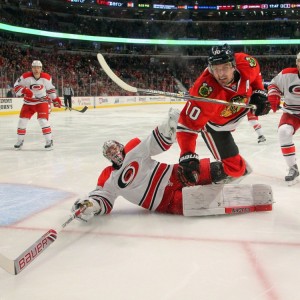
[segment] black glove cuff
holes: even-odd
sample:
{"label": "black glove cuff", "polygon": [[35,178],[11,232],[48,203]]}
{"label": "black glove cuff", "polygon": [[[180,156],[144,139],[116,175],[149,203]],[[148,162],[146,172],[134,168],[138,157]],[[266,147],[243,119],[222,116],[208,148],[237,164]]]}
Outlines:
{"label": "black glove cuff", "polygon": [[252,94],[253,97],[253,94],[260,95],[264,97],[267,97],[267,93],[263,90],[254,90]]}
{"label": "black glove cuff", "polygon": [[198,154],[190,152],[188,152],[184,154],[180,157],[179,162],[180,163],[184,161],[199,160],[199,158]]}

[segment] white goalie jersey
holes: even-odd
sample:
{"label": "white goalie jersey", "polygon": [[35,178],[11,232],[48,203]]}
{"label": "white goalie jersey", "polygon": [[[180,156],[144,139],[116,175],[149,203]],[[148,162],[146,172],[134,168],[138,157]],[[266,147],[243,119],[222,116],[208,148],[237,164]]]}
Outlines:
{"label": "white goalie jersey", "polygon": [[159,132],[157,127],[145,140],[141,141],[137,138],[130,141],[126,144],[124,149],[126,156],[120,169],[116,169],[110,166],[103,170],[98,179],[98,188],[90,193],[89,196],[99,201],[101,208],[100,214],[107,214],[111,211],[118,196],[122,196],[129,201],[146,209],[154,211],[159,205],[163,196],[165,188],[168,184],[173,168],[173,166],[153,160],[151,157],[169,149],[172,144]]}
{"label": "white goalie jersey", "polygon": [[[151,211],[156,211],[166,213],[182,214],[186,216],[192,216],[239,213],[272,210],[273,197],[271,187],[267,185],[233,185],[215,184],[201,185],[193,187],[184,187],[177,177],[177,170],[178,164],[165,164],[151,158],[169,149],[174,142],[176,137],[176,129],[179,111],[169,110],[169,117],[167,121],[156,127],[148,137],[142,141],[137,138],[132,139],[125,145],[124,150],[125,155],[121,167],[115,164],[107,167],[102,171],[98,179],[97,188],[93,191],[89,193],[88,197],[93,211],[92,215],[99,215],[109,214],[113,208],[117,198],[121,196],[130,202]],[[210,170],[205,172],[205,165],[203,162],[203,173],[210,177],[211,175]],[[81,203],[85,204],[86,199],[82,199]],[[77,202],[74,209],[77,210]]]}

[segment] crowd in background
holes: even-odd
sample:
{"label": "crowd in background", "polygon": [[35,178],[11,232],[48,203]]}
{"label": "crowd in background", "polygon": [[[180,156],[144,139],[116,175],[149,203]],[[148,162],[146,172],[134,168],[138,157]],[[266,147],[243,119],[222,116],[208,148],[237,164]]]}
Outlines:
{"label": "crowd in background", "polygon": [[[60,53],[53,51],[42,51],[31,48],[22,49],[21,47],[11,45],[3,42],[0,46],[0,88],[11,86],[23,72],[31,70],[31,62],[36,59],[41,60],[44,66],[43,69],[52,75],[54,84],[58,89],[60,96],[63,86],[67,81],[74,88],[75,96],[100,95],[112,96],[117,95],[129,95],[115,84],[114,84],[102,70],[96,58],[96,53],[85,55],[78,53]],[[207,58],[165,57],[137,56],[136,55],[126,56],[118,56],[111,54],[104,55],[111,68],[125,81],[130,84],[140,88],[153,89],[174,92],[178,92],[178,86],[176,79],[180,81],[188,89],[193,82],[205,68],[207,63]],[[259,58],[264,80],[268,81],[282,69],[286,67],[295,65],[295,56],[291,57],[282,56],[280,59],[276,58]]]}
{"label": "crowd in background", "polygon": [[[95,55],[99,52],[104,54],[108,63],[117,74],[128,83],[141,88],[155,89],[174,92],[178,90],[177,79],[188,89],[206,66],[208,46],[178,46],[123,44],[114,44],[51,38],[10,33],[0,30],[0,89],[10,87],[22,73],[31,69],[30,65],[33,59],[42,60],[44,67],[44,71],[50,73],[60,95],[65,83],[70,83],[74,89],[75,96],[98,95],[124,95],[128,94],[113,83],[101,70]],[[142,38],[200,39],[266,39],[279,37],[284,38],[296,38],[300,36],[297,20],[285,20],[265,22],[263,19],[255,23],[241,20],[233,22],[212,22],[208,23],[204,21],[173,22],[108,18],[46,11],[37,7],[33,10],[26,7],[20,7],[20,1],[11,2],[1,6],[0,22],[31,28],[53,31],[103,36]],[[295,56],[300,50],[297,46],[288,45],[274,46],[234,46],[235,51],[243,51],[256,57],[260,63],[264,80],[269,81],[283,68],[295,65]],[[16,13],[16,9],[22,9],[22,13]]]}
{"label": "crowd in background", "polygon": [[188,15],[183,15],[177,20],[157,20],[150,17],[149,19],[131,19],[123,18],[121,10],[111,10],[109,17],[102,17],[103,11],[97,12],[98,15],[93,16],[85,15],[86,10],[82,16],[80,13],[47,11],[40,9],[23,9],[20,15],[20,9],[9,5],[1,8],[1,14],[0,21],[5,23],[23,27],[28,27],[43,30],[90,35],[99,36],[109,36],[127,38],[170,39],[197,39],[201,40],[210,39],[237,39],[241,40],[250,39],[283,38],[296,38],[300,37],[298,15],[287,18],[285,16],[267,21],[265,15],[260,15],[260,19],[244,20],[247,18],[237,17],[234,20],[229,18],[221,21],[217,19],[213,20],[196,20]]}

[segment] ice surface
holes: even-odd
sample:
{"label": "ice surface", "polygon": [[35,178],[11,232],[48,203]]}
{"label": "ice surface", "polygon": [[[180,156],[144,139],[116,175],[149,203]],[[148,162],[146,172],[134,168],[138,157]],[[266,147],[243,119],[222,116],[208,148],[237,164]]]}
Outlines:
{"label": "ice surface", "polygon": [[[233,134],[241,153],[255,170],[243,183],[263,183],[272,185],[276,203],[272,212],[263,212],[241,215],[188,218],[151,213],[133,205],[121,198],[117,200],[111,215],[95,218],[86,224],[74,221],[60,233],[57,240],[19,275],[13,276],[0,269],[0,300],[55,299],[69,300],[82,299],[129,300],[133,299],[154,300],[199,300],[217,300],[221,299],[240,300],[294,300],[299,299],[298,285],[300,274],[300,183],[289,188],[283,180],[288,170],[281,154],[277,134],[277,127],[281,112],[259,118],[268,142],[262,145],[257,144],[257,135],[246,119]],[[0,207],[0,253],[12,259],[16,257],[51,228],[58,228],[68,218],[70,208],[75,200],[95,188],[99,171],[108,164],[101,154],[102,143],[109,139],[116,139],[123,143],[136,136],[144,139],[166,115],[170,105],[149,105],[89,110],[84,114],[67,111],[53,113],[51,119],[54,141],[54,151],[44,151],[44,140],[36,118],[30,120],[23,149],[19,152],[13,149],[16,139],[18,116],[0,117],[0,181],[2,185]],[[178,161],[179,149],[176,143],[169,151],[156,158],[173,164]],[[200,136],[196,147],[201,157],[211,157]],[[296,147],[300,147],[299,134],[294,137]],[[33,210],[31,206],[37,205],[37,200],[43,204]],[[19,201],[24,201],[27,205],[20,205]],[[20,196],[20,186],[24,187]],[[182,105],[174,105],[181,109]]]}

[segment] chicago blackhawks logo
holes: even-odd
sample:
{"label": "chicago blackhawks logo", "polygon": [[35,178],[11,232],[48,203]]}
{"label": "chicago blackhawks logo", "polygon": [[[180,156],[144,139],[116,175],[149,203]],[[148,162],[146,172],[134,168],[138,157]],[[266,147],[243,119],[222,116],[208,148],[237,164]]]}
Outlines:
{"label": "chicago blackhawks logo", "polygon": [[293,85],[289,87],[289,92],[294,95],[300,96],[300,85]]}
{"label": "chicago blackhawks logo", "polygon": [[203,86],[200,86],[199,91],[199,95],[203,97],[207,97],[211,94],[212,90],[212,87],[208,86],[205,82],[201,85]]}
{"label": "chicago blackhawks logo", "polygon": [[257,66],[256,60],[252,57],[248,57],[244,58],[249,62],[250,67],[252,67],[252,68]]}
{"label": "chicago blackhawks logo", "polygon": [[[229,117],[234,114],[240,111],[241,107],[238,107],[233,105],[229,105],[221,112],[221,116],[226,118]],[[238,96],[233,97],[229,102],[243,103],[247,103],[247,97],[238,95]]]}
{"label": "chicago blackhawks logo", "polygon": [[134,162],[132,162],[124,168],[124,169],[119,177],[118,181],[118,185],[120,188],[124,188],[131,184],[134,179],[138,173],[139,165],[135,160]]}

